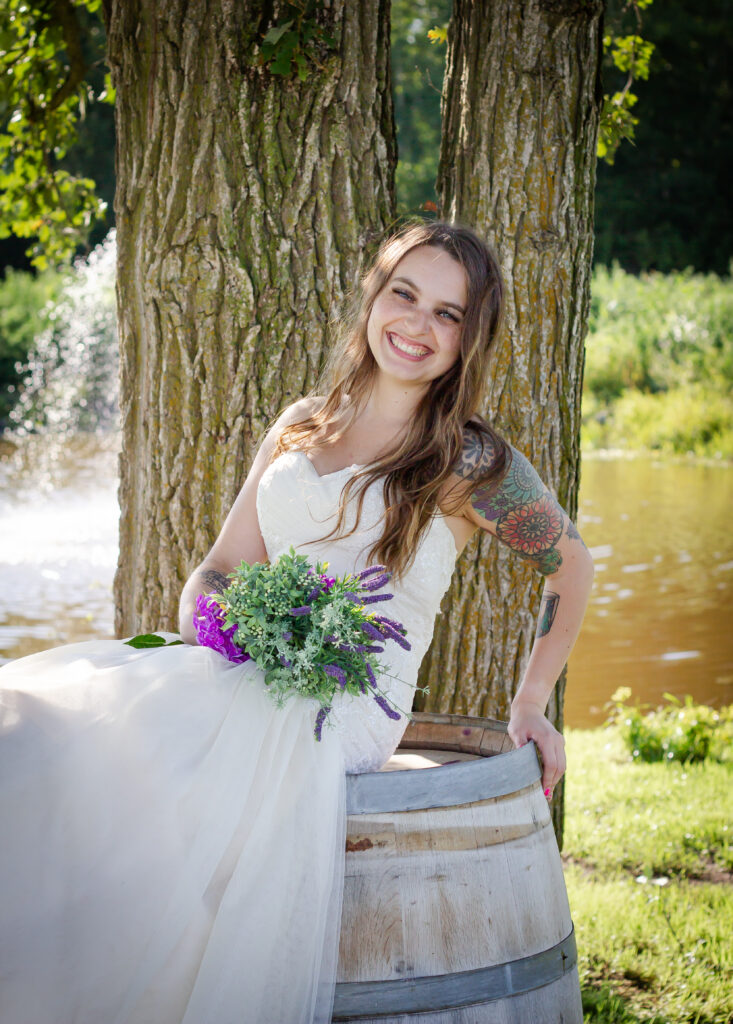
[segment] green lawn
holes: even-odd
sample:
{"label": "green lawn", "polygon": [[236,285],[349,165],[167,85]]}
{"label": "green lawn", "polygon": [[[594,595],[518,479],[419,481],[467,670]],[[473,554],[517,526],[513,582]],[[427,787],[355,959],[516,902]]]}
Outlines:
{"label": "green lawn", "polygon": [[615,730],[565,730],[568,761],[564,859],[569,899],[576,932],[586,1022],[622,1024],[728,1024],[733,1018],[733,906],[731,831],[733,827],[733,765],[710,762],[685,766],[675,763],[633,763]]}

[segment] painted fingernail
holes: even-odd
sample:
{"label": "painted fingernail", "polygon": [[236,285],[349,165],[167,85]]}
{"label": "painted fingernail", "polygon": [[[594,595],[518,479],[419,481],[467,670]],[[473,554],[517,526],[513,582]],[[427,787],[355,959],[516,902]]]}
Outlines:
{"label": "painted fingernail", "polygon": [[549,797],[551,792],[550,788],[548,786],[548,788],[544,790],[544,795],[547,797]]}

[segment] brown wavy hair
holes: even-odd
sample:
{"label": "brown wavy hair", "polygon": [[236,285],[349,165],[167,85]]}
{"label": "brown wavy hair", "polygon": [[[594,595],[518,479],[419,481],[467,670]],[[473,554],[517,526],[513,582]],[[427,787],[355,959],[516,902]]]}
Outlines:
{"label": "brown wavy hair", "polygon": [[[462,321],[459,357],[451,368],[430,383],[400,443],[380,459],[349,478],[341,493],[336,525],[321,541],[339,535],[349,536],[357,529],[367,488],[382,476],[386,516],[382,535],[369,551],[368,561],[384,563],[398,577],[411,566],[419,542],[437,509],[438,496],[460,460],[466,431],[473,431],[492,458],[486,470],[471,476],[465,487],[454,483],[456,502],[451,511],[455,514],[478,484],[496,486],[506,471],[510,452],[506,443],[478,413],[485,392],[490,355],[503,320],[505,290],[498,262],[490,246],[469,227],[455,223],[411,221],[382,242],[374,259],[362,276],[344,318],[330,323],[337,336],[324,370],[310,396],[325,395],[325,402],[311,415],[282,429],[271,458],[291,449],[311,450],[337,441],[345,432],[369,396],[378,367],[367,341],[367,325],[375,299],[386,285],[401,259],[414,248],[425,245],[444,250],[464,268],[468,282],[467,309]],[[346,508],[352,488],[358,487],[357,522],[347,534],[342,534]],[[349,400],[345,423],[343,407],[345,398]]]}

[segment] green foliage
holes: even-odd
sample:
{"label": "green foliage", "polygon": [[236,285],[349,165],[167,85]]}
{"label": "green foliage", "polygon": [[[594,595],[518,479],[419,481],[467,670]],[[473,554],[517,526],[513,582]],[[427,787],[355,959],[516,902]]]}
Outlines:
{"label": "green foliage", "polygon": [[31,274],[7,268],[5,279],[0,280],[0,430],[5,422],[20,393],[22,378],[28,367],[29,358],[36,340],[42,332],[51,328],[55,317],[54,308],[69,280],[69,271],[48,270],[35,276]]}
{"label": "green foliage", "polygon": [[637,276],[626,273],[615,262],[611,270],[599,265],[593,274],[586,354],[583,405],[583,443],[590,447],[648,448],[664,452],[733,457],[733,409],[729,400],[733,378],[733,290],[731,278],[721,278],[714,274],[694,274],[691,269],[665,275],[653,271]]}
{"label": "green foliage", "polygon": [[437,195],[435,189],[441,140],[440,102],[445,68],[447,24],[451,14],[451,0],[395,0],[392,4],[391,41],[393,96],[399,158],[396,170],[395,185],[398,215],[403,216],[437,210]]}
{"label": "green foliage", "polygon": [[[733,157],[733,134],[731,118],[732,70],[729,37],[730,7],[726,0],[675,0],[655,4],[644,15],[643,32],[622,0],[606,0],[605,32],[615,35],[640,34],[654,44],[648,79],[639,78],[632,88],[639,98],[633,111],[641,110],[641,119],[629,144],[620,145],[613,167],[601,159],[597,166],[594,262],[609,265],[616,258],[625,269],[637,273],[648,268],[668,272],[689,266],[726,275],[733,246],[733,223],[726,200]],[[603,61],[603,92],[610,93],[622,89],[627,75],[615,67],[609,53]]]}
{"label": "green foliage", "polygon": [[644,762],[675,761],[682,763],[696,763],[709,758],[720,762],[733,760],[733,705],[717,710],[708,706],[696,704],[688,694],[683,703],[671,693],[664,693],[667,705],[644,711],[649,705],[630,705],[631,691],[628,687],[619,687],[611,697],[609,722],[618,726],[622,737],[633,758]]}
{"label": "green foliage", "polygon": [[0,223],[0,237],[16,236],[37,239],[27,250],[33,264],[41,270],[71,257],[79,244],[85,242],[94,222],[104,217],[105,205],[95,194],[95,182],[87,176],[71,174],[59,165],[77,138],[77,119],[84,116],[87,103],[114,102],[114,93],[107,75],[103,92],[96,94],[87,79],[88,71],[78,13],[81,8],[94,15],[99,10],[102,0],[77,0],[67,5],[33,4],[23,0],[7,0],[0,9]]}
{"label": "green foliage", "polygon": [[[609,33],[603,37],[603,45],[606,62],[616,69],[625,73],[627,77],[623,87],[612,95],[604,94],[596,156],[613,165],[617,148],[624,137],[633,142],[635,126],[640,120],[632,115],[631,110],[639,98],[630,90],[635,79],[648,79],[650,60],[655,48],[654,44],[634,33],[627,35],[616,35]],[[641,11],[651,6],[652,0],[629,0],[625,7],[631,7],[639,24],[641,23]]]}
{"label": "green foliage", "polygon": [[257,54],[252,61],[253,66],[267,66],[271,74],[287,77],[296,72],[302,82],[308,77],[309,62],[322,70],[323,66],[319,60],[319,49],[336,49],[338,41],[318,23],[314,16],[324,5],[316,0],[292,0],[285,8],[277,25],[271,27],[263,37]]}

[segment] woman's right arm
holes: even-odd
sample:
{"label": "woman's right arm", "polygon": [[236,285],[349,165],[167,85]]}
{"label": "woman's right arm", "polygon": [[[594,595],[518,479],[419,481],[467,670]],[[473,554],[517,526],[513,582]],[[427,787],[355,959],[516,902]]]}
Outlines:
{"label": "woman's right arm", "polygon": [[229,585],[228,574],[245,559],[249,564],[267,561],[267,552],[260,530],[256,507],[256,498],[259,481],[271,458],[278,435],[284,426],[302,419],[310,414],[317,399],[305,398],[294,403],[283,412],[265,436],[256,455],[249,472],[212,548],[201,563],[194,569],[183,588],[179,603],[179,630],[182,641],[192,645],[197,645],[193,616],[197,597],[203,593],[220,592]]}

